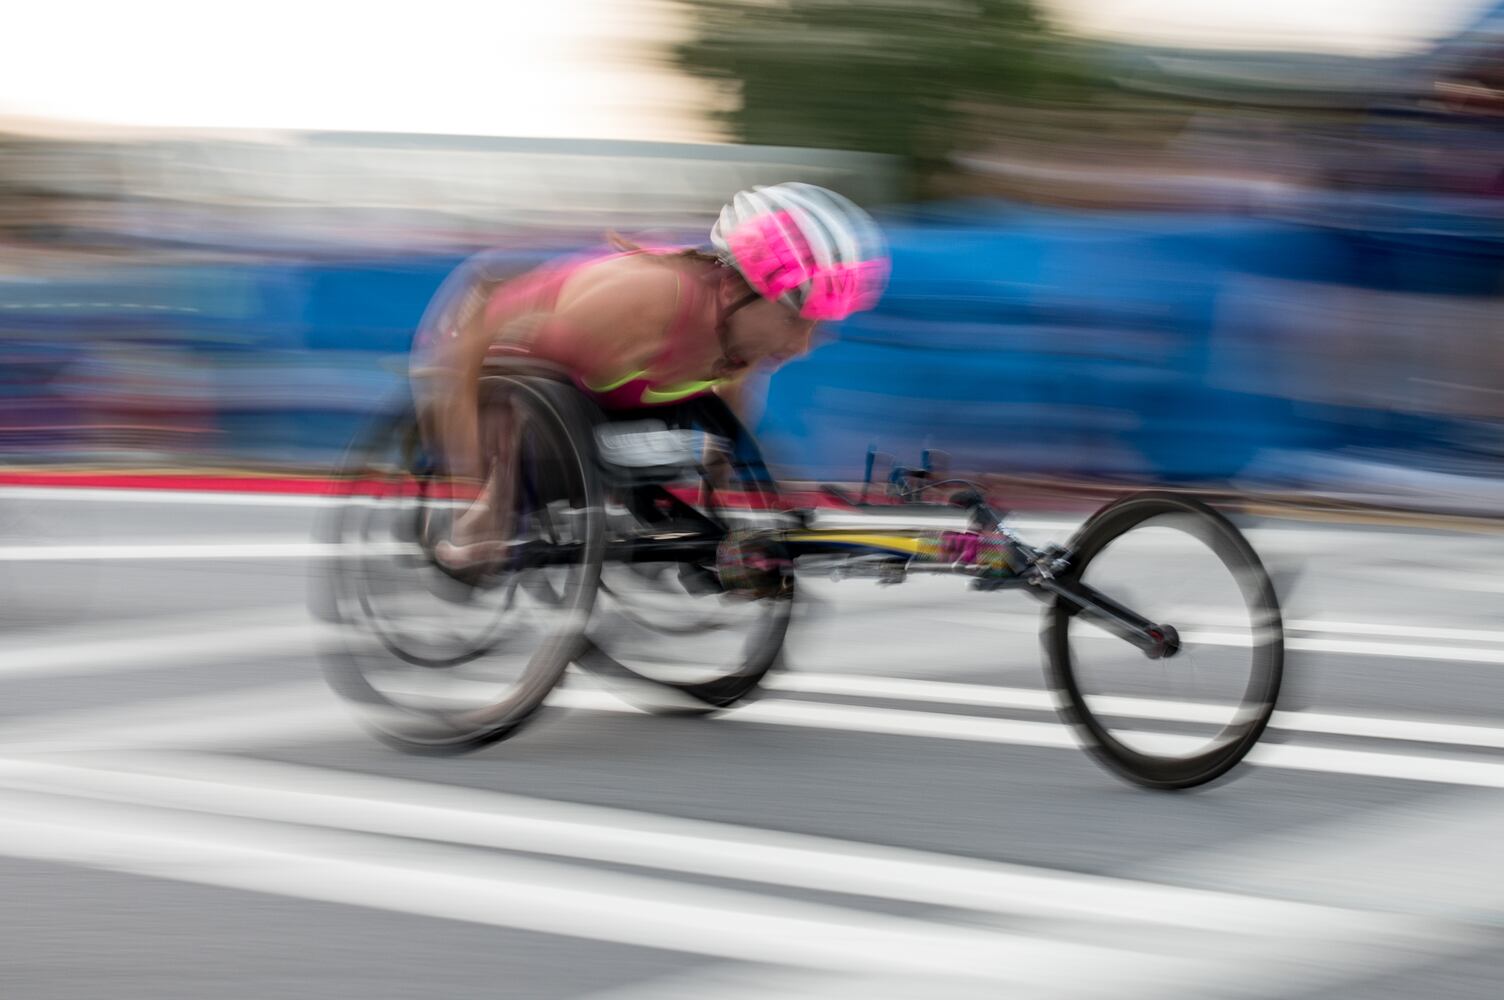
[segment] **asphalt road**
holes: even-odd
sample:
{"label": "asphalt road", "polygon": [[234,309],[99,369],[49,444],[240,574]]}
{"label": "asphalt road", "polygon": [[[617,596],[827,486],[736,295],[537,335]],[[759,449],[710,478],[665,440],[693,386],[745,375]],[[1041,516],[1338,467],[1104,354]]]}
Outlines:
{"label": "asphalt road", "polygon": [[[1094,766],[1030,696],[1044,691],[1032,605],[1024,596],[969,594],[951,580],[917,580],[898,587],[810,578],[788,642],[787,666],[761,701],[710,719],[646,715],[574,676],[554,709],[516,739],[465,758],[407,756],[371,739],[322,683],[319,660],[329,629],[309,616],[303,591],[325,552],[309,540],[315,507],[305,499],[13,491],[0,495],[0,607],[7,629],[0,659],[0,995],[9,998],[368,998],[1157,997],[1495,997],[1504,978],[1504,624],[1504,536],[1268,521],[1246,526],[1279,581],[1289,630],[1289,696],[1266,742],[1234,780],[1188,795],[1130,789]],[[1026,536],[1064,533],[1068,517],[1018,519]]]}

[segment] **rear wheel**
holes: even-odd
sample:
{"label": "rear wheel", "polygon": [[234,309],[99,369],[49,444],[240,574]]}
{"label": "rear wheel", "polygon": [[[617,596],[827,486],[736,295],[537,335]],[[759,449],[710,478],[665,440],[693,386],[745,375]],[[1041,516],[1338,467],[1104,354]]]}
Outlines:
{"label": "rear wheel", "polygon": [[[729,706],[751,694],[779,660],[793,609],[794,578],[770,531],[778,517],[776,488],[746,431],[718,398],[709,397],[669,410],[653,411],[670,426],[696,428],[730,443],[729,463],[720,474],[710,474],[703,466],[674,482],[619,484],[614,492],[623,515],[616,519],[623,540],[646,534],[705,540],[707,557],[691,562],[607,562],[602,577],[602,595],[590,631],[591,647],[581,656],[581,664],[606,679],[627,677],[650,681],[658,693],[630,685],[622,692],[643,708],[669,713],[704,713]],[[751,559],[755,548],[763,569],[755,588],[732,578],[726,559]]]}
{"label": "rear wheel", "polygon": [[[476,749],[512,735],[536,712],[584,644],[584,628],[596,596],[605,535],[599,478],[584,446],[589,430],[582,401],[572,388],[543,378],[493,375],[482,380],[480,406],[492,460],[488,480],[510,461],[514,478],[513,549],[527,558],[463,573],[447,570],[433,558],[433,544],[449,522],[477,498],[448,495],[422,450],[415,421],[410,416],[391,421],[354,460],[332,538],[339,548],[330,582],[334,617],[346,627],[326,659],[330,681],[382,738],[405,749],[448,753]],[[503,437],[518,444],[501,449]]]}

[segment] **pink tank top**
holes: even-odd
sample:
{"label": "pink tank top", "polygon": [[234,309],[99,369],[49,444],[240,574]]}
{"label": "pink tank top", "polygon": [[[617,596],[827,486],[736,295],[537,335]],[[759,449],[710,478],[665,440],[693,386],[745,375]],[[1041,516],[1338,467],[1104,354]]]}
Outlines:
{"label": "pink tank top", "polygon": [[[674,403],[708,393],[727,380],[721,379],[698,380],[669,385],[658,384],[651,376],[652,372],[672,368],[686,352],[704,346],[698,341],[703,334],[694,326],[710,291],[705,282],[697,279],[684,280],[681,274],[679,285],[680,292],[675,314],[669,325],[663,350],[650,361],[647,368],[624,374],[619,380],[603,385],[590,385],[577,374],[573,377],[577,385],[605,409],[625,409]],[[604,261],[653,251],[634,250],[626,252],[571,259],[543,266],[505,283],[493,293],[485,308],[488,325],[498,321],[503,313],[549,312],[554,309],[564,283],[581,269]]]}

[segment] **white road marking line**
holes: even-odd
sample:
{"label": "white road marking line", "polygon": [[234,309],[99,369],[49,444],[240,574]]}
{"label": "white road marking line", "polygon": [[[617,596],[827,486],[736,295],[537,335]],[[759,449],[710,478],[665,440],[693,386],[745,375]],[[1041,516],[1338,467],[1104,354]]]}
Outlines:
{"label": "white road marking line", "polygon": [[307,623],[310,616],[305,602],[244,606],[230,610],[210,609],[144,617],[90,617],[76,623],[71,622],[65,627],[32,630],[18,634],[32,641],[28,646],[16,646],[17,632],[6,635],[12,644],[3,652],[7,657],[22,649],[57,651],[102,640],[160,639],[169,642],[181,638],[251,627],[292,625]]}
{"label": "white road marking line", "polygon": [[316,494],[282,494],[258,492],[228,492],[154,489],[2,486],[0,490],[0,499],[64,502],[135,503],[159,505],[212,506],[311,507],[339,506],[346,502],[345,498]]}
{"label": "white road marking line", "polygon": [[[0,653],[0,676],[11,678],[172,667],[202,663],[206,657],[241,656],[248,659],[276,650],[312,654],[329,627],[313,622],[301,625],[264,626],[177,637],[167,643],[153,635]],[[1055,723],[975,717],[851,706],[829,706],[779,700],[743,707],[728,718],[751,721],[1047,747],[1075,746],[1067,730]],[[1054,698],[1048,691],[907,678],[795,672],[771,675],[764,684],[773,691],[875,698],[1032,711],[1054,711]],[[1504,749],[1504,729],[1420,719],[1397,719],[1314,712],[1278,712],[1272,726],[1285,731]],[[176,717],[148,726],[138,709],[127,709],[134,744],[149,744],[153,739],[186,740],[195,745],[215,736],[253,738],[262,725],[249,717],[237,691],[206,707],[184,706]],[[1101,709],[1119,717],[1154,721],[1219,722],[1228,718],[1227,705],[1120,697],[1097,700]],[[266,720],[266,733],[298,733],[299,720],[322,727],[331,735],[353,732],[320,684],[295,685],[304,710]],[[618,711],[628,707],[604,692],[556,691],[553,704]],[[66,713],[52,732],[99,733],[99,738],[125,739],[125,733],[106,738],[99,720],[88,721],[89,713]],[[1359,774],[1399,767],[1407,777],[1418,773],[1415,766],[1383,761],[1359,764]],[[11,727],[11,741],[37,731],[38,721],[24,720]]]}
{"label": "white road marking line", "polygon": [[[0,499],[200,506],[323,507],[346,505],[349,498],[324,494],[287,494],[259,492],[73,487],[37,487],[0,485]],[[1260,550],[1286,548],[1301,554],[1323,549],[1360,553],[1374,550],[1395,533],[1366,527],[1322,528],[1264,523],[1244,528],[1245,532]],[[920,528],[940,525],[948,508],[939,507],[933,516],[916,518],[872,513],[847,513],[835,508],[820,509],[821,526],[834,526]],[[1048,534],[1062,541],[1085,522],[1087,515],[1021,514],[1005,518],[1005,524],[1028,536],[1029,531]],[[1492,534],[1424,529],[1430,536],[1473,543],[1497,537]]]}
{"label": "white road marking line", "polygon": [[[0,485],[0,499],[29,499],[92,502],[145,502],[165,505],[322,506],[341,502],[346,498],[320,493],[292,494],[256,491],[176,490],[166,488],[78,487]],[[851,512],[838,508],[820,508],[815,512],[822,526],[854,524],[858,526],[888,525],[921,527],[948,520],[964,521],[965,513],[938,503],[932,513],[916,517],[875,512]],[[1006,523],[1013,528],[1058,532],[1073,531],[1085,522],[1085,516],[1023,515],[1006,517]],[[1301,531],[1304,536],[1349,539],[1362,533],[1361,529],[1350,530],[1261,528],[1254,530],[1288,532]]]}
{"label": "white road marking line", "polygon": [[1427,638],[1458,642],[1476,641],[1504,644],[1504,630],[1427,626],[1378,622],[1365,622],[1318,620],[1293,620],[1286,623],[1287,630],[1318,634],[1355,636],[1360,635],[1391,636],[1410,638]]}
{"label": "white road marking line", "polygon": [[0,751],[11,754],[163,747],[229,747],[244,749],[263,744],[339,738],[360,738],[364,735],[349,711],[324,684],[315,680],[170,698],[160,700],[28,717],[9,722],[0,733]]}
{"label": "white road marking line", "polygon": [[0,759],[0,785],[16,790],[327,828],[621,864],[1000,914],[1160,924],[1183,928],[1215,926],[1227,933],[1281,935],[1310,933],[1350,915],[1322,907],[972,859],[929,852],[582,804],[295,765],[171,754],[114,756],[82,764]]}
{"label": "white road marking line", "polygon": [[328,546],[306,541],[267,538],[238,541],[171,542],[167,541],[125,544],[73,545],[13,545],[0,547],[0,562],[90,562],[211,559],[276,559],[299,558],[331,554]]}
{"label": "white road marking line", "polygon": [[1504,649],[1498,649],[1412,644],[1342,639],[1299,637],[1286,638],[1286,650],[1409,658],[1425,660],[1498,664],[1504,662]]}
{"label": "white road marking line", "polygon": [[998,687],[976,684],[880,676],[788,672],[770,674],[762,682],[763,689],[801,694],[821,694],[839,696],[880,698],[1041,711],[1055,711],[1055,698],[1050,691]]}
{"label": "white road marking line", "polygon": [[[1245,535],[1260,552],[1286,551],[1298,555],[1328,552],[1360,554],[1377,551],[1399,531],[1412,536],[1415,530],[1405,528],[1381,530],[1365,527],[1318,528],[1294,524],[1286,526],[1267,523],[1242,526]],[[1004,524],[1036,545],[1047,539],[1063,543],[1085,523],[1087,515],[1074,516],[1024,515],[1004,517]],[[930,519],[889,515],[846,513],[834,509],[821,512],[817,527],[845,527],[946,528],[939,513]],[[1427,536],[1472,545],[1498,541],[1498,534],[1462,531],[1444,532],[1437,529],[1423,528]]]}
{"label": "white road marking line", "polygon": [[[887,735],[904,735],[1045,747],[1073,748],[1079,746],[1071,731],[1055,722],[1040,722],[784,700],[760,700],[736,708],[720,717],[725,721],[829,729]],[[606,692],[566,689],[555,692],[549,702],[564,707],[599,711],[636,713],[640,710]]]}
{"label": "white road marking line", "polygon": [[[762,684],[766,689],[793,693],[878,698],[1035,711],[1056,711],[1056,697],[1049,691],[947,681],[919,680],[895,677],[794,672],[770,675]],[[1504,728],[1416,719],[1370,717],[1333,713],[1276,711],[1271,726],[1285,731],[1504,749]],[[1093,698],[1093,703],[1103,712],[1117,717],[1221,724],[1228,719],[1233,705],[1129,697]]]}
{"label": "white road marking line", "polygon": [[123,544],[69,545],[16,545],[0,546],[0,562],[42,563],[61,562],[111,562],[264,559],[323,559],[377,555],[419,555],[414,546],[397,542],[346,546],[336,543],[315,542],[302,538],[253,537],[249,538],[209,539],[188,542],[164,541]]}
{"label": "white road marking line", "polygon": [[[1128,989],[1189,996],[1238,970],[1241,984],[1310,983],[1344,979],[1354,969],[1412,963],[1425,956],[1477,948],[1491,936],[1457,921],[1348,910],[1322,905],[995,863],[918,851],[303,767],[158,755],[110,763],[169,770],[164,774],[10,761],[0,765],[9,781],[36,789],[1,796],[0,852],[194,882],[819,971],[821,984],[887,983],[891,998],[913,995],[895,987],[905,979],[936,997],[977,996],[973,985],[1001,980],[1042,989],[1041,996],[1096,996]],[[449,844],[630,864],[791,887],[933,904],[983,915],[959,922],[886,916],[856,909],[505,855],[454,852]],[[1057,920],[1046,934],[1020,935],[998,923],[1022,915]],[[58,795],[96,795],[111,803],[147,801],[147,809],[78,801]],[[1175,941],[1194,940],[1194,947],[1166,949],[1165,928],[1176,927]]]}
{"label": "white road marking line", "polygon": [[[726,721],[825,729],[1049,748],[1079,747],[1073,732],[1060,724],[913,711],[765,699],[734,710],[721,717]],[[1277,746],[1266,744],[1257,745],[1246,761],[1266,767],[1504,789],[1504,762],[1460,758],[1335,749],[1290,744]],[[564,691],[555,694],[560,705],[601,711],[624,712],[640,711],[603,691]],[[1186,752],[1204,745],[1204,740],[1163,733],[1132,731],[1121,734],[1141,745],[1154,740],[1155,749],[1170,752]]]}
{"label": "white road marking line", "polygon": [[[182,709],[151,722],[133,719],[134,708],[108,710],[104,722],[90,720],[90,713],[77,713],[11,729],[3,748],[10,753],[99,748],[168,746],[239,747],[265,742],[304,742],[355,737],[358,730],[324,686],[312,682],[278,688],[273,708],[260,710],[241,692],[221,693],[199,699],[183,699]],[[725,722],[772,725],[1058,749],[1074,749],[1080,746],[1073,731],[1055,722],[1038,722],[766,698],[722,715]],[[1268,767],[1401,780],[1504,789],[1504,763],[1476,759],[1413,755],[1304,746],[1262,744],[1249,755],[1248,762]],[[640,715],[642,710],[603,690],[565,689],[556,690],[548,700],[552,706]],[[1123,735],[1170,751],[1195,749],[1203,741],[1169,734],[1135,731]],[[477,689],[494,695],[491,685],[478,684]]]}
{"label": "white road marking line", "polygon": [[[168,634],[137,634],[114,638],[101,626],[100,635],[83,643],[47,644],[0,653],[0,679],[172,667],[228,656],[249,659],[277,652],[313,653],[330,627],[316,622],[277,624],[294,618],[292,608],[242,617],[269,623],[181,634],[185,622],[201,630],[206,622],[234,626],[238,616],[172,620]],[[1052,709],[1051,695],[1036,690],[857,675],[790,673],[769,677],[768,687],[794,693],[822,693],[840,696],[875,697],[1039,711]],[[1290,731],[1495,748],[1504,747],[1504,731],[1491,727],[1418,719],[1390,719],[1328,713],[1277,713],[1274,726]],[[933,735],[1047,746],[1068,745],[1060,737],[1032,727],[1046,724],[1005,720],[964,720],[943,726],[909,719],[901,722],[881,716],[863,718],[847,715],[829,721],[833,726],[864,728],[881,725],[883,731],[902,732],[916,727]],[[1105,711],[1127,718],[1204,722],[1224,720],[1227,707],[1186,702],[1118,697],[1101,703]],[[1390,643],[1364,643],[1364,650],[1389,653]],[[1310,627],[1362,627],[1354,623],[1311,623]],[[1489,650],[1464,650],[1465,658],[1476,658],[1479,653],[1504,656]],[[796,724],[797,706],[784,712],[789,724]],[[1406,648],[1411,653],[1434,652],[1438,647]],[[1015,727],[1007,734],[996,728],[1002,724]]]}
{"label": "white road marking line", "polygon": [[[1287,624],[1287,634],[1285,644],[1287,650],[1352,655],[1367,655],[1444,661],[1504,664],[1504,648],[1407,643],[1297,634],[1306,631],[1318,631],[1316,622],[1297,621]],[[936,619],[952,624],[1011,633],[1038,631],[1038,618],[1014,614],[981,615],[971,618],[954,615],[935,615]],[[1492,633],[1484,630],[1436,628],[1413,632],[1403,631],[1401,626],[1385,633],[1383,625],[1365,625],[1358,623],[1339,623],[1353,626],[1353,635],[1367,634],[1441,638],[1456,641],[1504,638],[1504,633]],[[1222,633],[1191,630],[1181,636],[1189,642],[1221,647],[1247,647],[1250,641],[1247,633]]]}
{"label": "white road marking line", "polygon": [[229,658],[250,662],[260,658],[292,652],[313,653],[318,638],[331,627],[315,620],[261,625],[175,635],[139,635],[132,637],[110,638],[103,637],[68,644],[48,643],[0,652],[0,679],[122,672],[201,664],[210,658],[222,661]]}
{"label": "white road marking line", "polygon": [[[215,654],[217,645],[251,651],[256,635],[222,632],[211,634],[162,634],[158,652],[151,649],[152,640],[145,638],[74,645],[47,644],[36,651],[19,650],[0,653],[0,676],[67,670],[112,670],[121,668],[102,665],[105,660],[139,662],[159,654],[163,660]],[[1287,650],[1493,664],[1504,663],[1504,648],[1467,647],[1295,635],[1286,637]],[[107,558],[131,559],[218,558],[288,558],[291,551],[299,558],[340,555],[340,547],[301,542],[280,550],[275,546],[220,544],[165,546],[157,556],[143,554],[157,546],[128,546]],[[935,619],[958,625],[1014,633],[1036,632],[1038,616],[1000,613],[968,617],[940,614]],[[1481,630],[1424,629],[1396,626],[1389,631],[1397,635],[1429,635],[1461,641],[1477,638],[1504,637],[1504,633]],[[1205,645],[1244,647],[1251,641],[1246,633],[1188,632],[1183,637]],[[1326,626],[1349,628],[1355,633],[1386,634],[1383,624],[1292,622],[1290,631],[1315,631]],[[293,624],[261,633],[275,650],[298,644],[298,625]],[[382,555],[406,551],[405,547],[394,546]],[[316,634],[318,625],[309,623],[309,635]],[[92,559],[80,552],[67,558]],[[0,560],[6,559],[6,550],[0,548]],[[98,549],[79,547],[97,555]]]}
{"label": "white road marking line", "polygon": [[1062,968],[1080,968],[1087,979],[1098,979],[1090,970],[1109,962],[1117,974],[1171,978],[1195,962],[779,898],[745,891],[689,884],[513,856],[475,854],[370,836],[182,814],[168,818],[156,810],[129,809],[10,793],[0,818],[0,853],[198,883],[731,959],[843,971],[954,975],[959,969],[972,978],[1037,985],[1049,982]]}
{"label": "white road marking line", "polygon": [[[294,616],[289,608],[261,614],[172,620],[170,633],[109,637],[109,629],[101,629],[99,636],[82,643],[46,644],[0,653],[0,679],[157,669],[201,664],[207,659],[229,656],[248,660],[271,654],[290,653],[312,655],[332,627],[313,621],[283,624]],[[794,672],[769,676],[765,686],[778,691],[972,705],[1031,711],[1051,711],[1055,705],[1048,691],[903,678]],[[1504,747],[1504,729],[1431,720],[1378,718],[1332,713],[1280,713],[1275,716],[1274,727],[1289,731],[1494,748]],[[1098,699],[1102,710],[1126,718],[1216,723],[1226,719],[1228,706],[1138,698]],[[1014,737],[1038,745],[1061,745],[1026,728],[1040,723],[1018,723],[1025,727]],[[206,621],[232,627],[182,634],[185,623],[201,629]],[[951,731],[961,739],[967,728],[1005,719],[953,724]],[[976,738],[996,739],[996,730],[986,730],[990,735]],[[233,625],[248,620],[268,623]]]}

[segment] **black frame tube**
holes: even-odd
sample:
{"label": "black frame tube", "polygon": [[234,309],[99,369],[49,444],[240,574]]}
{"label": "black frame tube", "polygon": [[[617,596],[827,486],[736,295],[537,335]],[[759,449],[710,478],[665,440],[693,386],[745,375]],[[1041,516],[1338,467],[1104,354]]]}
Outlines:
{"label": "black frame tube", "polygon": [[1159,659],[1173,652],[1171,639],[1163,627],[1146,619],[1092,587],[1078,581],[1065,581],[1050,579],[1041,582],[1042,587],[1075,605],[1078,613],[1083,614],[1109,632],[1139,649],[1152,659]]}

